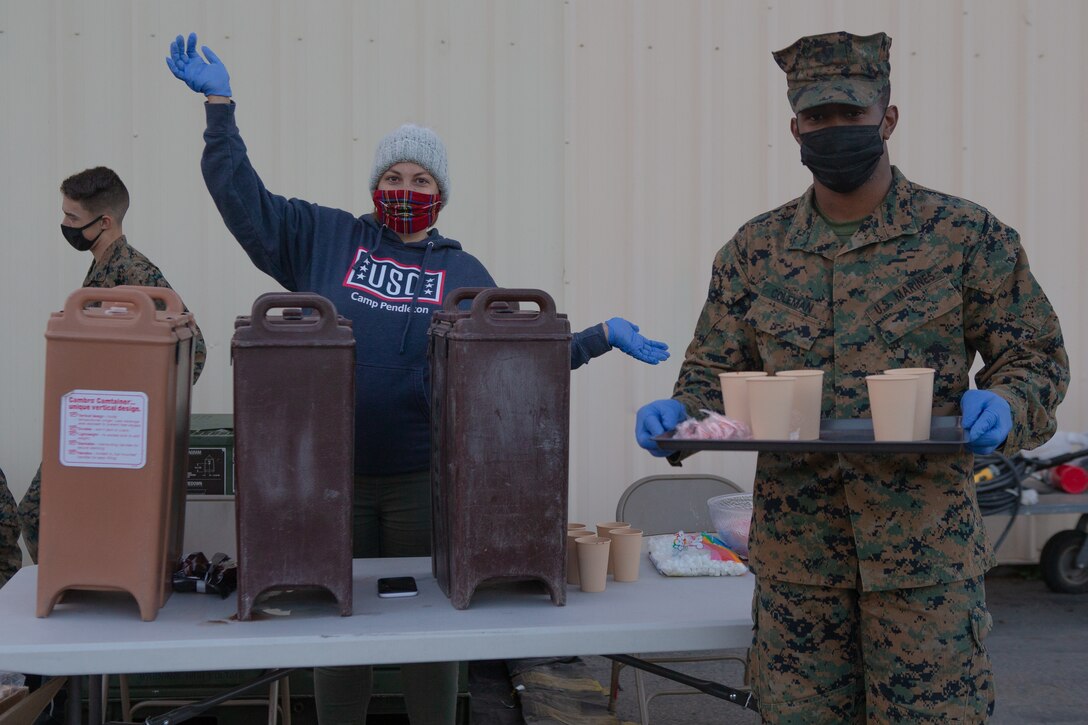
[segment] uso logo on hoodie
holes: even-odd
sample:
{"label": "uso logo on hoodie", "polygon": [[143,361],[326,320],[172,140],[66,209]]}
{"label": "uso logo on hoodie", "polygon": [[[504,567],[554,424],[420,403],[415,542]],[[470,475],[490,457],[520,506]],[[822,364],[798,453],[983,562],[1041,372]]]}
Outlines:
{"label": "uso logo on hoodie", "polygon": [[360,247],[344,281],[344,286],[356,289],[383,300],[398,302],[410,302],[417,293],[418,285],[418,301],[441,304],[445,271],[422,271],[421,266],[405,264],[392,259],[371,257],[367,250]]}

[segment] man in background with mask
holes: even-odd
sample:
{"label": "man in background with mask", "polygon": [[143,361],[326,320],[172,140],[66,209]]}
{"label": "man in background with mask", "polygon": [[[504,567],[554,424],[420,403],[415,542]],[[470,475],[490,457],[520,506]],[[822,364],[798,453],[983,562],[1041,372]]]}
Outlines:
{"label": "man in background with mask", "polygon": [[[70,176],[61,184],[63,219],[61,223],[61,232],[66,241],[78,252],[90,251],[93,258],[82,287],[109,288],[123,285],[171,287],[157,266],[129,244],[122,230],[122,222],[129,206],[129,195],[126,187],[114,171],[105,167],[95,167]],[[41,472],[40,466],[28,489],[18,505],[24,541],[32,559],[36,562],[38,542]],[[194,351],[193,382],[198,379],[205,363],[206,347],[202,333],[196,328]],[[158,310],[165,310],[164,302],[155,301]]]}
{"label": "man in background with mask", "polygon": [[[972,456],[1000,449],[1008,454],[1043,443],[1055,430],[1054,414],[1069,382],[1068,363],[1056,314],[1031,273],[1016,232],[974,203],[915,185],[890,164],[886,142],[896,128],[899,109],[889,104],[889,38],[884,33],[863,37],[841,32],[803,38],[773,56],[787,75],[792,132],[815,182],[801,197],[746,223],[716,257],[707,299],[671,399],[646,404],[637,415],[636,439],[655,455],[666,455],[652,439],[701,409],[722,410],[718,372],[818,368],[825,371],[822,410],[824,418],[870,418],[865,376],[898,366],[935,368],[934,415],[962,415],[967,451],[949,454],[760,453],[755,482],[749,562],[757,578],[749,675],[766,722],[983,722],[993,710],[993,676],[983,642],[992,622],[984,598],[984,573],[994,562],[974,493]],[[977,352],[985,363],[970,389],[970,368]]]}

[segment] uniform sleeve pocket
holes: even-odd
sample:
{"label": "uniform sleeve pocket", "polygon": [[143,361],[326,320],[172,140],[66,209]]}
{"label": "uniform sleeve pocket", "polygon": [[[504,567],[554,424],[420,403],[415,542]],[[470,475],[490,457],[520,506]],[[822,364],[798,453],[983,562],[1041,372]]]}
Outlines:
{"label": "uniform sleeve pocket", "polygon": [[921,289],[907,292],[903,289],[896,290],[870,306],[866,314],[876,327],[886,343],[891,345],[908,333],[961,307],[962,307],[962,295],[947,276]]}
{"label": "uniform sleeve pocket", "polygon": [[761,332],[805,350],[811,349],[829,321],[830,311],[825,305],[811,305],[811,313],[805,313],[761,293],[752,304],[745,316],[745,321]]}

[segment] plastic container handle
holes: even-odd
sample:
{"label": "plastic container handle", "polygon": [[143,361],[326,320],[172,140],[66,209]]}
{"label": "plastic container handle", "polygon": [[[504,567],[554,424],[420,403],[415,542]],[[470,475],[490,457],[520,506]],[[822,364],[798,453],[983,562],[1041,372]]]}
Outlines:
{"label": "plastic container handle", "polygon": [[185,312],[184,305],[180,297],[173,289],[165,287],[160,287],[128,285],[121,285],[112,289],[134,289],[144,293],[153,300],[163,301],[165,308],[165,312],[174,315],[180,315]]}
{"label": "plastic container handle", "polygon": [[554,319],[556,315],[556,307],[553,299],[544,290],[521,288],[497,288],[487,288],[475,295],[472,305],[471,316],[478,324],[489,325],[492,319],[488,313],[490,306],[498,302],[518,303],[525,302],[534,302],[540,307],[537,322]]}
{"label": "plastic container handle", "polygon": [[464,287],[456,289],[445,297],[442,308],[445,311],[452,311],[456,310],[461,302],[473,298],[488,288],[482,287]]}
{"label": "plastic container handle", "polygon": [[[251,324],[263,331],[271,333],[281,332],[285,329],[289,330],[330,332],[334,331],[338,323],[336,310],[331,302],[323,296],[312,293],[292,293],[272,292],[260,295],[254,302],[251,314]],[[274,329],[267,324],[267,313],[273,308],[293,308],[312,309],[319,313],[320,321],[313,323]]]}
{"label": "plastic container handle", "polygon": [[[156,310],[151,297],[140,288],[131,286],[120,286],[112,288],[81,288],[71,293],[65,301],[64,315],[69,319],[73,320],[80,316],[85,314],[85,309],[90,303],[95,302],[102,304],[113,301],[131,304],[136,318],[128,318],[118,317],[114,319],[130,322],[134,319],[139,320],[154,321]],[[112,319],[107,317],[102,319]]]}

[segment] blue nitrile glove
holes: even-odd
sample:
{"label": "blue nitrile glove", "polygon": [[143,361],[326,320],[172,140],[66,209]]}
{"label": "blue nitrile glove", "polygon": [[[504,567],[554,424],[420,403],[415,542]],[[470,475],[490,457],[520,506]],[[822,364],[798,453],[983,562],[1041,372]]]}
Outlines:
{"label": "blue nitrile glove", "polygon": [[1011,410],[1007,401],[999,395],[985,390],[967,390],[961,398],[962,425],[967,434],[967,448],[976,454],[990,454],[1005,441],[1012,428]]}
{"label": "blue nitrile glove", "polygon": [[669,432],[688,417],[684,407],[680,402],[673,399],[664,399],[652,402],[641,407],[638,411],[636,417],[636,439],[639,446],[647,450],[655,457],[666,457],[670,452],[661,449],[652,437]]}
{"label": "blue nitrile glove", "polygon": [[211,49],[202,45],[202,51],[207,58],[207,62],[196,51],[197,35],[190,32],[187,45],[182,35],[178,35],[174,42],[170,44],[170,57],[166,57],[166,63],[173,74],[188,85],[192,90],[209,96],[214,95],[230,97],[232,94],[229,82],[229,75],[224,65]]}
{"label": "blue nitrile glove", "polygon": [[668,345],[663,342],[648,339],[638,333],[639,326],[619,317],[613,317],[606,322],[609,343],[629,355],[643,362],[654,364],[669,359]]}

